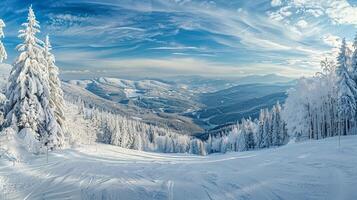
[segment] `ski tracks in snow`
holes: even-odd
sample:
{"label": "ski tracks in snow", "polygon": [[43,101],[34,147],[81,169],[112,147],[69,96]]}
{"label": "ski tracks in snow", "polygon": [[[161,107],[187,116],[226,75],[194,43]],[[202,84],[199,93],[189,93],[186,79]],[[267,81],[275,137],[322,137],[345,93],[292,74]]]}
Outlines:
{"label": "ski tracks in snow", "polygon": [[174,182],[170,180],[168,182],[167,180],[168,195],[168,200],[173,200],[174,199],[173,192],[174,186]]}
{"label": "ski tracks in snow", "polygon": [[5,164],[0,159],[0,184],[8,184],[15,183],[22,187],[16,188],[15,192],[7,196],[8,199],[24,199],[28,200],[47,199],[103,199],[107,200],[116,199],[132,200],[153,199],[157,200],[202,199],[214,200],[219,199],[242,199],[247,200],[266,199],[270,200],[289,199],[357,199],[355,188],[357,184],[357,157],[357,136],[350,138],[353,142],[343,141],[348,151],[342,152],[335,151],[334,147],[337,142],[330,140],[288,145],[280,148],[258,151],[221,154],[216,154],[205,157],[183,154],[164,154],[143,152],[123,149],[107,145],[98,145],[98,152],[89,146],[75,150],[71,149],[60,152],[54,152],[50,154],[49,163],[45,162],[45,157],[39,156],[27,163],[20,163],[13,167],[11,163]]}

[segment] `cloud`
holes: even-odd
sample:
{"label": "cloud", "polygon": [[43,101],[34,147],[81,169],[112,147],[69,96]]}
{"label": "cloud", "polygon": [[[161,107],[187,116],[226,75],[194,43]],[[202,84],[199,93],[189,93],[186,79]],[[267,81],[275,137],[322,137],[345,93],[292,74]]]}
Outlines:
{"label": "cloud", "polygon": [[200,48],[192,46],[163,46],[161,47],[157,47],[151,48],[149,49],[160,50],[199,50]]}
{"label": "cloud", "polygon": [[[114,59],[109,57],[101,62],[102,66],[118,66],[122,69],[129,65],[134,70],[146,68],[168,70],[172,72],[199,73],[207,74],[228,74],[232,72],[231,68],[236,68],[236,71],[247,73],[254,70],[249,69],[243,66],[253,66],[246,63],[253,63],[260,66],[263,62],[267,67],[261,67],[261,72],[270,70],[271,65],[267,65],[264,61],[269,60],[280,69],[285,64],[297,71],[300,66],[306,72],[315,70],[318,66],[320,56],[324,50],[314,47],[312,43],[308,44],[304,41],[306,37],[315,36],[319,38],[316,33],[320,31],[318,27],[311,24],[312,28],[307,29],[311,23],[304,19],[300,19],[294,23],[277,23],[276,20],[283,20],[290,17],[294,17],[295,13],[294,7],[299,9],[305,6],[309,2],[298,0],[285,6],[284,1],[277,1],[271,2],[272,6],[279,7],[277,12],[268,12],[268,16],[245,7],[239,7],[238,9],[222,7],[214,3],[206,4],[199,1],[191,1],[153,0],[151,5],[145,7],[127,4],[119,6],[138,12],[135,16],[141,16],[142,12],[150,12],[151,16],[156,15],[162,16],[156,30],[139,27],[131,21],[136,26],[125,26],[132,27],[126,35],[142,33],[137,37],[133,37],[139,42],[148,38],[155,38],[147,49],[151,52],[160,51],[161,57],[143,58],[136,58],[144,62],[133,64],[132,60],[124,58],[126,63],[122,62],[122,58]],[[178,43],[171,43],[172,41],[162,38],[170,38],[170,28],[176,28],[173,33],[175,40],[180,40],[181,30],[195,34],[208,34],[201,43],[193,45],[184,39]],[[93,32],[100,33],[104,30],[126,30],[117,23],[110,25],[106,23],[93,30],[84,30],[84,33]],[[200,67],[204,62],[197,57],[203,56],[210,57],[219,57],[223,56],[219,64],[210,60],[204,61],[207,68]],[[321,7],[316,4],[308,6],[310,14],[316,16],[321,15]],[[244,60],[245,62],[238,61],[236,65],[224,60],[228,55],[234,56],[234,60]],[[222,46],[217,50],[217,46],[207,45],[213,41]],[[169,60],[169,56],[178,56],[179,58]],[[113,35],[121,38],[121,33]],[[211,73],[206,69],[216,69]],[[157,18],[153,18],[151,22],[156,22]],[[300,29],[306,29],[303,34]],[[202,43],[208,47],[202,48]],[[251,54],[245,56],[247,51]],[[284,59],[291,62],[283,62]],[[216,70],[220,66],[221,71]],[[231,57],[225,60],[232,60]],[[188,70],[184,66],[189,66]],[[280,55],[276,56],[279,51]]]}
{"label": "cloud", "polygon": [[322,38],[325,44],[330,45],[328,46],[335,47],[340,46],[341,42],[342,41],[340,37],[330,34],[327,34],[322,37]]}
{"label": "cloud", "polygon": [[276,7],[282,5],[282,4],[281,0],[272,0],[271,2],[271,6],[274,7]]}
{"label": "cloud", "polygon": [[59,14],[55,15],[53,14],[49,14],[49,22],[47,23],[54,25],[62,26],[64,24],[70,24],[68,25],[78,24],[84,22],[88,20],[88,17],[84,16],[78,16],[70,14]]}
{"label": "cloud", "polygon": [[333,20],[337,23],[342,24],[352,24],[357,25],[357,14],[356,16],[357,11],[357,7],[355,7],[351,6],[349,2],[346,0],[342,0],[338,1],[329,1],[330,3],[330,7],[326,8],[326,12],[330,17]]}
{"label": "cloud", "polygon": [[288,16],[281,14],[285,12],[299,14],[306,17],[309,15],[316,17],[320,17],[326,15],[333,23],[340,24],[352,24],[357,25],[357,7],[353,6],[346,0],[288,0],[283,3],[279,5],[283,7],[278,11],[272,12],[271,16],[275,16],[275,19],[280,19]]}
{"label": "cloud", "polygon": [[218,77],[237,77],[255,74],[261,74],[274,73],[287,76],[297,77],[301,75],[313,75],[317,68],[306,67],[307,63],[303,61],[288,65],[284,60],[278,63],[273,63],[268,60],[264,62],[234,63],[228,63],[196,58],[185,55],[181,58],[179,55],[161,58],[142,58],[138,57],[134,58],[111,58],[103,60],[99,58],[101,55],[97,53],[87,52],[80,52],[74,53],[68,52],[58,53],[60,58],[58,61],[60,67],[62,63],[70,63],[75,59],[80,61],[75,64],[77,65],[72,65],[70,69],[62,69],[64,75],[76,75],[80,76],[86,74],[92,76],[118,76],[116,77],[130,76],[134,74],[138,77],[149,77],[147,76],[158,77],[180,75],[196,75]]}
{"label": "cloud", "polygon": [[299,20],[296,24],[298,27],[304,29],[308,27],[308,23],[304,20]]}
{"label": "cloud", "polygon": [[[104,73],[104,68],[115,69],[117,73],[150,74],[158,75],[179,73],[188,74],[192,73],[210,75],[218,74],[222,75],[258,73],[303,73],[310,74],[319,69],[319,60],[330,52],[336,52],[335,48],[338,44],[338,37],[343,37],[350,24],[355,24],[355,8],[346,0],[333,1],[329,0],[272,0],[250,1],[160,0],[80,0],[76,1],[64,0],[52,5],[37,1],[34,5],[42,26],[42,33],[51,33],[55,54],[63,72],[68,74],[93,73]],[[7,32],[10,37],[5,38],[4,43],[14,45],[19,42],[11,33],[16,33],[20,22],[17,19],[19,15],[25,15],[26,11],[14,12],[10,16],[11,9],[0,7],[0,11],[6,9]],[[17,8],[20,1],[16,0],[17,4],[12,6]]]}

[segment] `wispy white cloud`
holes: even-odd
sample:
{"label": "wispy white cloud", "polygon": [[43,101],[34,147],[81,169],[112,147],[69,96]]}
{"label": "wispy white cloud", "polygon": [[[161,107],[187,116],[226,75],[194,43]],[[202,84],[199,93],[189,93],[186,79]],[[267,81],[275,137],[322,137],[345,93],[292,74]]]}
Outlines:
{"label": "wispy white cloud", "polygon": [[168,46],[154,47],[149,49],[162,50],[198,50],[202,49],[202,48],[191,46],[187,46],[178,45],[174,46]]}
{"label": "wispy white cloud", "polygon": [[340,45],[341,43],[341,38],[335,35],[329,34],[327,34],[322,37],[324,43],[332,47],[336,47]]}
{"label": "wispy white cloud", "polygon": [[[333,23],[340,24],[352,24],[357,25],[357,7],[353,6],[346,0],[288,0],[280,4],[281,8],[277,11],[270,14],[273,16],[279,15],[279,17],[275,17],[275,19],[282,19],[291,15],[284,15],[284,13],[288,13],[305,14],[305,18],[306,16],[311,15],[315,17],[319,17],[325,14]],[[272,3],[276,0],[273,0],[272,2]]]}
{"label": "wispy white cloud", "polygon": [[[166,57],[149,59],[145,58],[127,59],[107,59],[99,62],[106,67],[110,66],[124,68],[130,67],[135,69],[151,68],[166,70],[189,73],[208,74],[224,73],[228,74],[235,73],[249,73],[255,71],[245,66],[253,66],[260,69],[259,73],[276,71],[293,72],[297,74],[305,73],[310,74],[319,67],[319,62],[324,50],[304,41],[307,37],[318,37],[319,27],[314,23],[302,18],[293,23],[283,23],[279,22],[295,15],[294,7],[301,8],[307,3],[301,0],[285,5],[283,0],[268,3],[277,8],[277,12],[258,13],[243,7],[224,8],[212,2],[207,4],[202,2],[196,1],[153,0],[151,4],[138,5],[125,4],[121,6],[127,9],[134,10],[139,12],[164,13],[168,16],[170,26],[177,26],[176,30],[201,31],[210,33],[208,39],[226,47],[225,51],[236,52],[236,59],[240,57],[239,52],[244,52],[244,49],[260,53],[255,56],[263,57],[258,60],[251,58],[251,63],[239,63],[233,65],[230,61],[225,62],[222,58],[219,63],[200,59],[196,57],[217,57],[212,47],[204,47],[193,45],[182,45],[178,43],[163,42],[147,49],[157,51],[166,51],[171,52]],[[90,27],[80,30],[86,33],[91,32],[100,32],[106,30],[126,30],[131,31],[123,35],[140,34],[135,39],[140,38],[144,39],[149,37],[150,32],[146,29],[130,26],[119,26],[110,22],[96,28]],[[310,13],[316,16],[321,14],[321,7],[317,5],[307,7]],[[168,25],[160,22],[157,29],[164,31]],[[91,64],[92,62],[82,62],[82,66]],[[272,52],[280,53],[280,56],[272,55]],[[167,59],[170,55],[179,58]],[[164,36],[168,32],[158,33]],[[249,59],[243,55],[241,59]],[[210,73],[210,68],[215,73]]]}
{"label": "wispy white cloud", "polygon": [[272,0],[271,3],[272,8],[273,7],[280,6],[282,4],[281,0]]}
{"label": "wispy white cloud", "polygon": [[286,76],[295,77],[303,75],[313,75],[316,70],[305,66],[309,63],[303,62],[298,62],[287,64],[287,62],[273,63],[268,60],[264,62],[236,63],[238,64],[227,63],[189,57],[176,57],[180,55],[162,58],[113,58],[102,60],[97,58],[98,54],[90,52],[78,52],[74,53],[68,52],[62,52],[58,54],[60,58],[59,63],[70,63],[74,60],[79,60],[76,65],[72,65],[71,69],[63,69],[64,74],[69,74],[73,75],[77,73],[80,75],[87,74],[101,76],[97,74],[98,70],[107,72],[110,76],[127,76],[135,74],[137,77],[152,76],[192,75],[217,76],[237,77],[255,74],[261,74],[274,73]]}
{"label": "wispy white cloud", "polygon": [[[311,74],[319,68],[319,61],[325,56],[334,56],[338,49],[340,38],[344,33],[343,28],[349,25],[356,25],[356,8],[346,0],[270,0],[248,1],[164,0],[124,0],[120,1],[112,0],[79,0],[75,2],[68,0],[63,0],[58,5],[39,12],[46,21],[42,21],[43,32],[50,32],[53,37],[56,56],[66,73],[99,73],[100,68],[107,68],[138,72],[142,70],[149,74],[150,69],[156,72],[162,70],[171,73],[192,73],[204,75],[221,74],[278,73]],[[9,27],[13,27],[10,22]]]}
{"label": "wispy white cloud", "polygon": [[308,27],[308,23],[304,20],[299,20],[296,24],[299,28],[304,29]]}

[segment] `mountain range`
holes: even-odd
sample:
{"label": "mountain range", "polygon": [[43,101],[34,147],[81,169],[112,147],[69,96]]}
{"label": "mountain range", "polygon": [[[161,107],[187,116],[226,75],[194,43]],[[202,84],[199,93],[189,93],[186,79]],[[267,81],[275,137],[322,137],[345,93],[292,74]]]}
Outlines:
{"label": "mountain range", "polygon": [[210,78],[197,76],[179,77],[173,77],[169,79],[153,79],[131,80],[103,77],[84,80],[70,80],[63,83],[63,87],[67,97],[79,98],[94,106],[136,119],[140,119],[146,123],[169,127],[188,134],[196,134],[217,127],[231,124],[248,117],[256,118],[261,108],[270,108],[278,101],[283,103],[286,97],[285,93],[287,89],[293,86],[294,82],[291,78],[271,74],[263,76],[249,76],[236,79],[229,78],[225,79],[219,78]]}

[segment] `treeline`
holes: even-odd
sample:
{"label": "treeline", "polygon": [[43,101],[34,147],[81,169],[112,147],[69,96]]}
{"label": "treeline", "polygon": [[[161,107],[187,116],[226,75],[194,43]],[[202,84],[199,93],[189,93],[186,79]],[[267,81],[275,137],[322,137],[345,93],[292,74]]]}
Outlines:
{"label": "treeline", "polygon": [[89,120],[90,127],[95,129],[96,133],[95,140],[102,143],[110,144],[130,149],[168,153],[189,153],[203,155],[214,153],[224,153],[228,151],[245,151],[278,146],[288,143],[288,137],[285,125],[281,117],[281,107],[278,102],[271,110],[265,109],[261,110],[260,118],[253,121],[250,119],[244,119],[238,123],[229,131],[225,131],[219,134],[213,135],[209,135],[207,140],[202,140],[192,136],[184,135],[169,128],[165,128],[147,124],[137,120],[94,108],[87,108],[81,100],[77,100],[75,104],[78,110],[78,114],[86,120]]}
{"label": "treeline", "polygon": [[189,153],[202,155],[206,155],[205,145],[203,141],[194,137],[179,133],[169,128],[165,128],[147,124],[140,121],[132,119],[105,111],[94,108],[87,108],[80,101],[76,103],[80,115],[82,115],[85,119],[90,121],[90,126],[95,128],[97,133],[96,136],[96,141],[103,143],[110,144],[125,148],[138,150],[159,152],[168,153]]}
{"label": "treeline", "polygon": [[[352,50],[347,47],[345,39],[344,38],[336,61],[331,61],[327,59],[321,62],[322,71],[318,73],[312,78],[303,78],[299,80],[296,86],[288,92],[288,97],[285,104],[283,115],[284,119],[287,123],[287,127],[290,133],[295,136],[296,140],[319,139],[340,135],[357,134],[357,105],[356,103],[357,95],[357,37],[356,36]],[[353,52],[352,56],[349,52]]]}
{"label": "treeline", "polygon": [[214,136],[210,135],[205,143],[206,147],[206,151],[209,153],[233,151],[245,151],[257,149],[267,148],[275,146],[279,146],[283,145],[287,143],[289,139],[285,123],[282,119],[281,114],[281,107],[278,101],[277,103],[270,111],[267,109],[262,109],[260,112],[260,118],[253,121],[250,119],[242,119],[241,123],[238,123],[231,128],[231,131],[227,132],[224,131]]}

